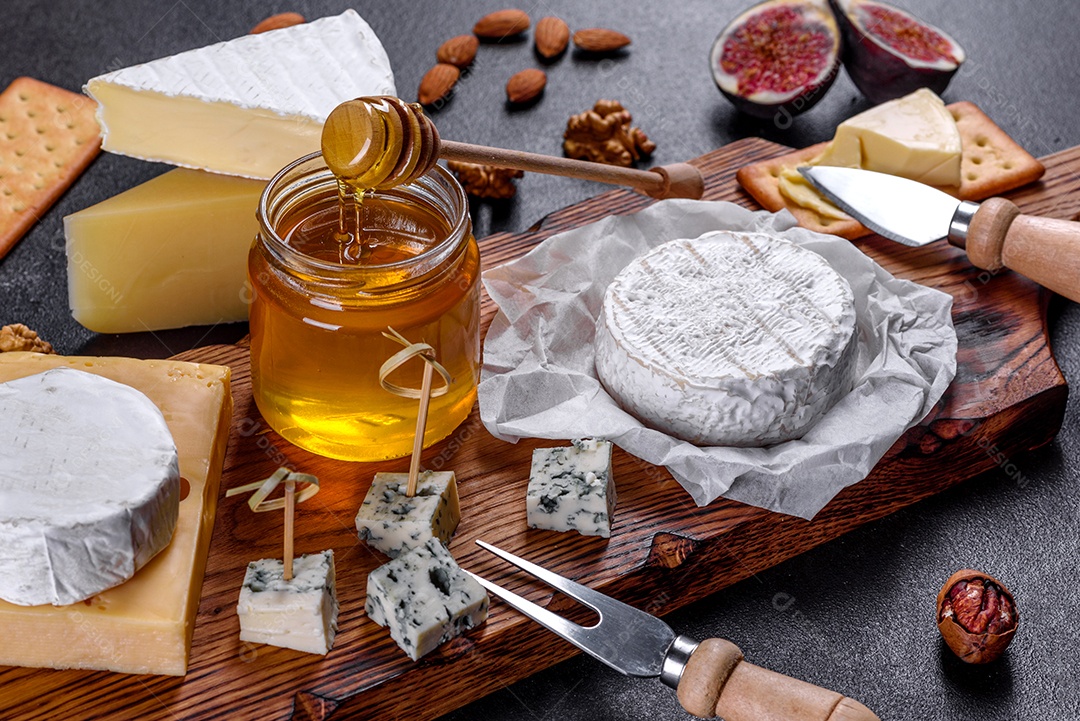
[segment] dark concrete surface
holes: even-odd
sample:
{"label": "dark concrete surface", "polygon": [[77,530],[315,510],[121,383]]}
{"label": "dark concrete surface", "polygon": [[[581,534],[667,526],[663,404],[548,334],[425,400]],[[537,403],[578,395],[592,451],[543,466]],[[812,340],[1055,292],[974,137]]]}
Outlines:
{"label": "dark concrete surface", "polygon": [[[1012,459],[1018,473],[990,473],[858,530],[669,616],[676,630],[701,638],[720,635],[736,641],[754,662],[843,692],[865,702],[886,720],[1080,719],[1075,587],[1080,555],[1080,435],[1074,396],[1056,442],[1036,452]],[[529,41],[481,47],[476,64],[434,118],[445,138],[558,154],[565,120],[600,98],[619,98],[658,146],[655,165],[685,160],[742,137],[757,135],[798,147],[830,138],[837,123],[868,106],[844,73],[819,105],[785,128],[739,116],[712,84],[707,59],[711,42],[728,20],[749,3],[738,1],[578,3],[553,1],[521,5],[534,18],[559,14],[574,28],[606,25],[629,34],[634,44],[614,59],[596,60],[572,52],[546,67],[549,79],[545,96],[525,110],[507,108],[503,87],[509,74],[538,64]],[[24,73],[74,90],[96,74],[243,34],[265,15],[292,9],[313,18],[356,7],[387,46],[401,96],[411,99],[441,40],[468,31],[481,14],[502,7],[493,1],[350,2],[303,0],[265,2],[6,0],[0,13],[0,88]],[[969,59],[943,96],[947,102],[970,99],[1037,157],[1080,144],[1079,4],[1049,0],[1028,2],[903,0],[904,7],[948,30],[967,50]],[[67,308],[62,218],[161,173],[166,167],[104,153],[0,264],[0,325],[20,321],[38,330],[62,352],[164,357],[204,343],[234,341],[247,331],[243,324],[127,336],[97,336],[72,321]],[[646,719],[662,721],[688,718],[670,691],[655,681],[626,679],[589,658],[578,657],[448,715],[446,721],[521,719]],[[941,643],[933,620],[936,591],[954,569],[980,567],[1008,583],[1024,619],[1014,642],[1001,661],[982,668],[962,665]],[[473,206],[476,234],[524,230],[552,211],[606,189],[586,182],[531,174],[521,181],[515,201]],[[1051,341],[1067,380],[1080,378],[1080,315],[1075,304],[1057,299],[1050,307]]]}

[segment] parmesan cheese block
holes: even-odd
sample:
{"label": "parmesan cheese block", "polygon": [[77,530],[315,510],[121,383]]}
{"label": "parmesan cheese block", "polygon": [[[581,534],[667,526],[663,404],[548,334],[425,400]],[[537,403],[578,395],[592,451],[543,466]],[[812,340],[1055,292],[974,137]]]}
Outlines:
{"label": "parmesan cheese block", "polygon": [[139,360],[127,358],[65,357],[21,352],[0,353],[0,383],[26,377],[57,367],[71,367],[116,381],[144,393],[163,414],[177,448],[181,480],[179,516],[171,542],[130,580],[82,602],[64,606],[19,606],[0,600],[0,665],[108,670],[128,673],[183,675],[186,671],[212,529],[231,416],[230,373],[228,367],[166,360]]}
{"label": "parmesan cheese block", "polygon": [[246,320],[252,292],[247,285],[247,254],[258,229],[257,210],[264,182],[177,168],[63,219],[66,242],[69,303],[74,319],[91,330],[102,333],[138,332],[196,325],[209,325]]}
{"label": "parmesan cheese block", "polygon": [[353,9],[341,14],[269,32],[246,36],[115,71],[89,80],[84,90],[100,104],[98,117],[103,133],[103,150],[181,166],[267,180],[290,161],[319,149],[323,121],[338,104],[361,95],[396,95],[393,76],[385,50],[371,28]]}
{"label": "parmesan cheese block", "polygon": [[160,410],[140,391],[90,373],[60,368],[0,384],[0,599],[26,606],[45,604],[63,605],[79,602],[126,581],[169,544],[177,522],[180,490],[177,449]]}
{"label": "parmesan cheese block", "polygon": [[716,231],[697,238],[669,241],[630,263],[608,287],[596,328],[595,367],[601,382],[622,408],[652,428],[698,445],[765,446],[800,437],[852,387],[857,350],[854,299],[850,286],[819,254],[767,234]]}

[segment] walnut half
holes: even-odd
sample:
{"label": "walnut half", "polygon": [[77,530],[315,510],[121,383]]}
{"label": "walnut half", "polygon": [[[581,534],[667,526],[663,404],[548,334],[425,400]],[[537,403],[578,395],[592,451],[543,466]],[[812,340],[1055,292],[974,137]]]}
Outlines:
{"label": "walnut half", "polygon": [[593,109],[571,117],[568,121],[564,137],[563,150],[568,157],[621,166],[630,166],[633,162],[654,152],[656,146],[640,128],[631,127],[632,117],[619,102],[612,100],[598,100]]}
{"label": "walnut half", "polygon": [[53,347],[47,342],[40,338],[36,332],[24,325],[19,323],[3,326],[0,330],[0,352],[26,351],[50,354],[54,353]]}
{"label": "walnut half", "polygon": [[507,199],[513,197],[517,191],[514,179],[523,177],[523,171],[514,169],[454,161],[447,161],[447,167],[456,175],[468,194],[477,197],[495,199]]}

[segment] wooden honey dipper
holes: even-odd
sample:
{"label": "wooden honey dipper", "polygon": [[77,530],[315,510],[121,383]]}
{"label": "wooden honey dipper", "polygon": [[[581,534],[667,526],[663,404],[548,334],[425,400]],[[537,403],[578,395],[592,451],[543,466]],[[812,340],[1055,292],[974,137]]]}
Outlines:
{"label": "wooden honey dipper", "polygon": [[349,184],[359,189],[380,189],[414,181],[433,167],[440,158],[577,178],[632,187],[654,198],[700,198],[704,190],[704,179],[697,168],[685,162],[641,170],[520,151],[442,140],[435,126],[418,105],[407,103],[393,96],[360,97],[343,103],[333,110],[325,122],[322,137],[322,152],[329,169]]}

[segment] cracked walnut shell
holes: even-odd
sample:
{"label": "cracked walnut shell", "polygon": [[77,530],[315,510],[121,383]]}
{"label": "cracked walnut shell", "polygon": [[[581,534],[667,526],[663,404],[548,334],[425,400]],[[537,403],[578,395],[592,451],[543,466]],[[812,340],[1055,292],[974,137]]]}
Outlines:
{"label": "cracked walnut shell", "polygon": [[964,569],[953,574],[939,592],[937,600],[937,621],[939,630],[948,647],[964,662],[979,664],[994,661],[1002,654],[1013,638],[1019,623],[1019,613],[1014,598],[1007,588],[993,576],[971,569]]}
{"label": "cracked walnut shell", "polygon": [[55,353],[52,345],[40,338],[36,332],[22,324],[17,323],[0,327],[0,352],[26,351],[49,354]]}
{"label": "cracked walnut shell", "polygon": [[633,162],[654,152],[656,146],[640,128],[631,127],[632,117],[619,102],[612,100],[599,100],[592,109],[571,117],[568,121],[564,136],[563,150],[568,157],[621,166],[630,166]]}
{"label": "cracked walnut shell", "polygon": [[525,174],[521,170],[455,161],[447,161],[447,166],[459,179],[467,194],[477,197],[495,199],[507,199],[512,197],[516,194],[515,178],[521,178]]}

